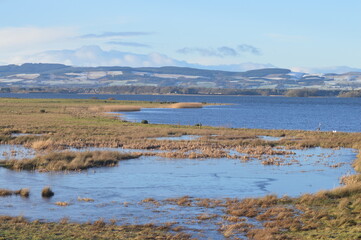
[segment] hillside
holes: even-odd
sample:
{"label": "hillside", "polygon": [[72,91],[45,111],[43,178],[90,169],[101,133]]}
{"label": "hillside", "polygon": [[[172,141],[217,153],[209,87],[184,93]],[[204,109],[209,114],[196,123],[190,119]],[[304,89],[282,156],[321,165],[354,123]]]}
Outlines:
{"label": "hillside", "polygon": [[357,72],[353,72],[342,74],[309,74],[292,72],[288,69],[272,68],[253,70],[242,72],[235,72],[168,66],[156,68],[154,67],[146,67],[138,68],[111,66],[103,67],[75,67],[59,64],[35,64],[27,63],[22,65],[12,65],[0,66],[0,87],[4,88],[9,87],[89,87],[93,88],[119,86],[141,86],[164,87],[180,87],[189,88],[193,87],[204,88],[250,89],[285,89],[316,88],[326,90],[340,90],[361,89],[361,73]]}

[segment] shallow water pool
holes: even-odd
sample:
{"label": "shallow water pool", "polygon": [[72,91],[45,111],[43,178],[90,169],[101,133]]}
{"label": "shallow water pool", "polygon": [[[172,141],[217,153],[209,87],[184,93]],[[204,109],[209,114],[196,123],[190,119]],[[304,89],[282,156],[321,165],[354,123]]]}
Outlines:
{"label": "shallow water pool", "polygon": [[[303,193],[311,193],[324,189],[330,189],[339,185],[339,177],[348,173],[354,173],[351,164],[356,157],[356,153],[351,149],[341,149],[337,150],[316,148],[304,150],[291,150],[297,154],[291,156],[299,161],[297,164],[282,166],[265,166],[256,160],[242,163],[239,159],[205,159],[201,160],[187,159],[172,159],[144,156],[136,159],[121,161],[117,167],[95,168],[79,173],[43,173],[23,171],[16,172],[0,167],[0,187],[14,190],[22,188],[30,188],[30,198],[23,198],[16,196],[0,198],[0,211],[2,215],[16,216],[21,215],[31,219],[58,220],[66,216],[72,221],[84,222],[97,220],[101,217],[107,220],[116,219],[119,224],[142,224],[151,222],[159,224],[171,221],[175,221],[183,227],[190,229],[202,228],[207,236],[213,238],[219,238],[218,226],[211,221],[199,224],[191,220],[201,213],[218,214],[223,210],[218,208],[206,209],[195,207],[164,206],[154,207],[140,203],[143,199],[152,198],[161,201],[171,197],[181,197],[186,195],[196,198],[212,198],[217,199],[255,197],[271,194],[297,196]],[[41,189],[45,186],[51,186],[56,195],[50,199],[42,199],[40,195]],[[68,207],[55,206],[56,201],[64,201],[70,203]],[[77,201],[78,197],[94,199],[94,202]],[[330,167],[339,163],[338,167]]]}

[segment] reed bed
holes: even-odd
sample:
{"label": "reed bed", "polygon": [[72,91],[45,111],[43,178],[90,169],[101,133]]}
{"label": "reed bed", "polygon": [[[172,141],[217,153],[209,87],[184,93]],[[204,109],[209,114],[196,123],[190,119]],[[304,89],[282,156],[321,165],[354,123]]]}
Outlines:
{"label": "reed bed", "polygon": [[170,108],[202,108],[203,106],[203,104],[202,103],[190,102],[179,102],[181,103],[177,103],[170,105]]}
{"label": "reed bed", "polygon": [[94,151],[92,152],[54,152],[47,154],[38,156],[32,159],[14,160],[9,160],[1,161],[0,164],[4,167],[15,170],[27,170],[50,171],[74,171],[87,169],[93,167],[98,167],[115,166],[118,162],[122,160],[133,159],[139,157],[139,155],[133,154],[125,154],[117,152],[107,151]]}

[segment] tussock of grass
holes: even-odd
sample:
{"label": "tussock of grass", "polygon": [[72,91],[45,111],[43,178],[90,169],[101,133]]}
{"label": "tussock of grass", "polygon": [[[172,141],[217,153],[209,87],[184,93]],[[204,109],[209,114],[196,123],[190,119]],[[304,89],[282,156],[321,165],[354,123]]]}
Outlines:
{"label": "tussock of grass", "polygon": [[216,218],[219,216],[216,214],[212,214],[202,213],[204,214],[200,214],[196,217],[197,219],[202,221],[211,219]]}
{"label": "tussock of grass", "polygon": [[350,197],[348,196],[354,195],[361,194],[361,184],[360,183],[356,184],[353,184],[340,187],[336,188],[332,190],[327,191],[323,191],[315,195],[322,198],[326,197],[331,198],[339,198]]}
{"label": "tussock of grass", "polygon": [[54,196],[54,192],[52,191],[50,187],[45,187],[43,188],[41,193],[42,197],[46,198],[50,198],[50,197]]}
{"label": "tussock of grass", "polygon": [[139,155],[133,154],[125,154],[117,152],[107,151],[94,151],[92,152],[55,152],[44,155],[38,156],[32,159],[14,160],[2,161],[1,164],[5,167],[15,170],[28,170],[51,171],[63,171],[68,170],[70,171],[87,169],[93,167],[97,167],[114,166],[121,160],[131,159],[139,157]]}
{"label": "tussock of grass", "polygon": [[79,201],[90,202],[94,202],[94,199],[90,198],[84,198],[78,197],[77,200]]}
{"label": "tussock of grass", "polygon": [[188,196],[182,196],[184,197],[176,198],[169,198],[164,201],[167,202],[179,205],[180,206],[192,206],[192,199]]}
{"label": "tussock of grass", "polygon": [[71,205],[67,202],[61,202],[59,201],[55,203],[55,205],[65,207]]}
{"label": "tussock of grass", "polygon": [[44,150],[52,148],[54,146],[54,142],[50,139],[46,139],[48,140],[42,140],[36,141],[32,143],[31,147],[36,150]]}
{"label": "tussock of grass", "polygon": [[29,197],[30,195],[30,190],[27,188],[23,188],[19,190],[14,193],[17,194],[23,197]]}
{"label": "tussock of grass", "polygon": [[23,197],[29,197],[30,193],[29,189],[27,188],[22,188],[22,189],[14,191],[5,189],[0,189],[0,197],[2,197],[14,195],[19,195]]}
{"label": "tussock of grass", "polygon": [[170,108],[201,108],[203,107],[202,103],[198,103],[186,102],[179,102],[181,103],[177,103],[170,105]]}
{"label": "tussock of grass", "polygon": [[354,161],[353,165],[354,169],[358,172],[361,172],[361,152],[357,155],[357,159]]}
{"label": "tussock of grass", "polygon": [[0,196],[10,196],[14,194],[14,191],[5,189],[0,189]]}
{"label": "tussock of grass", "polygon": [[359,183],[361,183],[361,174],[356,174],[354,175],[346,175],[342,177],[341,176],[340,182],[341,184],[346,185],[351,185]]}

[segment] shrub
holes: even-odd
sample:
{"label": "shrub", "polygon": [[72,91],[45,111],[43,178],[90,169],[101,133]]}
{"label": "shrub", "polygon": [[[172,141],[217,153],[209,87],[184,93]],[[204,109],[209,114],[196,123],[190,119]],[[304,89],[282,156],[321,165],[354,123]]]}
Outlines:
{"label": "shrub", "polygon": [[148,120],[142,120],[141,123],[144,124],[148,124],[149,123]]}

